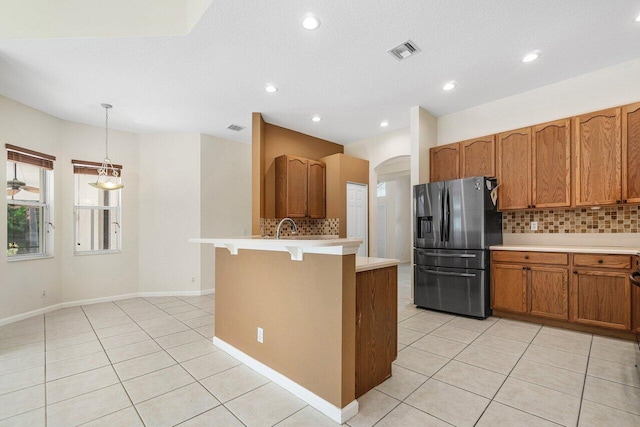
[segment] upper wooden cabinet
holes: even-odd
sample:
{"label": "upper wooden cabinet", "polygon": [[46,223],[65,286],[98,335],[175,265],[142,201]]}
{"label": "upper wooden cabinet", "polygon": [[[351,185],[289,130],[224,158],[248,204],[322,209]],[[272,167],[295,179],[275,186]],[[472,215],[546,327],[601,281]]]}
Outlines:
{"label": "upper wooden cabinet", "polygon": [[570,118],[534,126],[532,130],[532,208],[565,207],[571,206],[571,133]]}
{"label": "upper wooden cabinet", "polygon": [[532,204],[531,199],[531,128],[525,128],[499,134],[498,133],[496,141],[498,154],[498,174],[499,191],[498,206],[500,210],[519,209],[523,209],[530,208]]}
{"label": "upper wooden cabinet", "polygon": [[623,160],[622,165],[622,185],[623,203],[640,203],[640,103],[625,106],[622,109],[622,156]]}
{"label": "upper wooden cabinet", "polygon": [[323,162],[308,159],[308,218],[325,218],[326,182],[326,176],[325,172],[326,168]]}
{"label": "upper wooden cabinet", "polygon": [[324,163],[300,157],[288,155],[284,155],[275,158],[275,177],[276,195],[275,212],[276,218],[290,217],[295,218],[324,218],[325,214],[325,167]]}
{"label": "upper wooden cabinet", "polygon": [[575,146],[575,206],[583,206],[604,205],[622,203],[622,146],[621,123],[621,108],[615,108],[575,117],[575,133],[576,137]]}
{"label": "upper wooden cabinet", "polygon": [[457,143],[435,147],[430,149],[430,182],[457,179],[459,178],[459,144]]}
{"label": "upper wooden cabinet", "polygon": [[460,178],[479,176],[496,177],[495,156],[495,139],[494,135],[488,136],[460,142]]}

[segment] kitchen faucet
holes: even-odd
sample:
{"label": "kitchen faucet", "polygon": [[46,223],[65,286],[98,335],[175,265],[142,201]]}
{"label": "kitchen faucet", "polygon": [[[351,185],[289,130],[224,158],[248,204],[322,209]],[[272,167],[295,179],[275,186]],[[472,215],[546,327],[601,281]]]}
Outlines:
{"label": "kitchen faucet", "polygon": [[290,222],[291,226],[291,233],[292,235],[297,234],[298,229],[296,224],[293,219],[286,217],[288,218],[284,218],[278,223],[275,239],[280,239],[281,232],[283,224],[286,222]]}

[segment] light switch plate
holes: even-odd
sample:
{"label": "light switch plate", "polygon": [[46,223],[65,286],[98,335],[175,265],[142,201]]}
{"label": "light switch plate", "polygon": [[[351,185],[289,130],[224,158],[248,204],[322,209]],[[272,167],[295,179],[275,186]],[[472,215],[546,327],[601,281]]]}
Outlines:
{"label": "light switch plate", "polygon": [[538,230],[538,222],[533,221],[530,223],[531,229],[532,230],[534,231]]}

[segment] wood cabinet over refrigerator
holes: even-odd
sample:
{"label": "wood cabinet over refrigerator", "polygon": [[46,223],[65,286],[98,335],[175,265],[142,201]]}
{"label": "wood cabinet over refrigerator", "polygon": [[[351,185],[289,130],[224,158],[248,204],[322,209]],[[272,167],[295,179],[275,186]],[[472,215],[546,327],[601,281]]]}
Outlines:
{"label": "wood cabinet over refrigerator", "polygon": [[295,218],[325,218],[325,166],[323,162],[290,155],[282,155],[275,159],[276,192],[275,214],[276,218],[290,217]]}

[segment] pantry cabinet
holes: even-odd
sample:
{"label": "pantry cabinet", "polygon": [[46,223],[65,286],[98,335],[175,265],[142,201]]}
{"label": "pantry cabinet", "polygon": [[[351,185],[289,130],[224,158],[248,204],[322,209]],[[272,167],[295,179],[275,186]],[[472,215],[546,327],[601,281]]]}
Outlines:
{"label": "pantry cabinet", "polygon": [[295,218],[325,218],[325,166],[322,162],[291,155],[284,155],[275,158],[275,179],[276,195],[275,212],[276,218],[290,217]]}
{"label": "pantry cabinet", "polygon": [[640,203],[640,102],[622,107],[622,153],[623,159],[622,166],[622,191],[623,203]]}
{"label": "pantry cabinet", "polygon": [[571,133],[570,118],[534,126],[532,130],[532,176],[531,180],[532,208],[571,207]]}
{"label": "pantry cabinet", "polygon": [[430,182],[434,182],[439,181],[455,179],[459,179],[459,144],[457,143],[435,147],[430,149]]}
{"label": "pantry cabinet", "polygon": [[495,135],[482,137],[460,142],[460,178],[473,177],[477,176],[496,177],[495,152]]}
{"label": "pantry cabinet", "polygon": [[498,156],[498,179],[499,189],[498,206],[499,210],[523,209],[532,208],[531,195],[531,128],[525,128],[498,134],[496,140]]}
{"label": "pantry cabinet", "polygon": [[588,206],[617,204],[622,203],[622,147],[621,108],[614,108],[574,117],[575,127],[575,178],[574,182],[575,200],[575,206]]}

